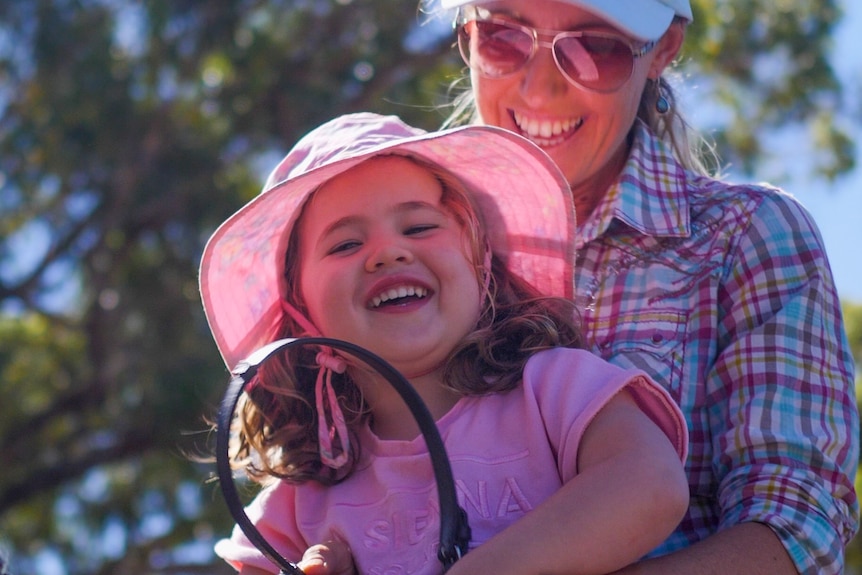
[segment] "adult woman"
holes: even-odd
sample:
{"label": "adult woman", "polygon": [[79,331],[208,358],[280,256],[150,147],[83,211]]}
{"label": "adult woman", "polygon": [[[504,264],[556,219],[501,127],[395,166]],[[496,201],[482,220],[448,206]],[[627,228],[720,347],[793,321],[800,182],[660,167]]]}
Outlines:
{"label": "adult woman", "polygon": [[858,456],[858,418],[853,390],[853,367],[842,325],[839,303],[819,231],[806,211],[781,191],[761,186],[731,185],[709,178],[690,149],[685,126],[663,73],[678,54],[691,13],[688,0],[442,0],[443,8],[457,8],[458,45],[470,69],[472,92],[465,100],[475,122],[503,127],[532,139],[554,159],[571,185],[579,222],[576,291],[587,339],[597,353],[619,365],[639,367],[654,375],[678,401],[689,423],[691,443],[687,470],[691,494],[690,510],[677,531],[648,558],[624,573],[841,573],[844,546],[858,529],[858,505],[853,485]]}

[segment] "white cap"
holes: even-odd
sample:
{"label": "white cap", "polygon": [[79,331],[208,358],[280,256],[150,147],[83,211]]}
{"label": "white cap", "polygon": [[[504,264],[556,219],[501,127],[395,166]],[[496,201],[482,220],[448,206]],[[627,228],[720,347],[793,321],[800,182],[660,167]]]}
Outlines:
{"label": "white cap", "polygon": [[[622,31],[638,39],[646,41],[656,40],[664,34],[675,16],[679,16],[689,21],[693,19],[689,0],[555,0],[556,2],[574,5],[595,14]],[[444,9],[450,9],[468,5],[482,5],[491,0],[441,0],[441,4]]]}

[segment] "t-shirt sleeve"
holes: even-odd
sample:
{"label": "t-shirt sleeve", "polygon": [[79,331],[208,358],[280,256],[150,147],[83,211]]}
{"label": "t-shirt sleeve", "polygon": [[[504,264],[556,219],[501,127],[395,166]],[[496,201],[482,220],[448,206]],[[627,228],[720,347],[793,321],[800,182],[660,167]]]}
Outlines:
{"label": "t-shirt sleeve", "polygon": [[[296,514],[295,505],[295,487],[282,481],[264,489],[245,509],[247,515],[266,541],[288,561],[297,562],[308,547],[300,534],[295,521]],[[252,566],[272,571],[277,570],[276,566],[255,547],[239,527],[235,526],[230,537],[216,542],[215,553],[238,571],[244,566]]]}
{"label": "t-shirt sleeve", "polygon": [[667,391],[641,370],[620,368],[584,350],[565,348],[557,348],[536,353],[528,362],[524,371],[525,390],[535,395],[549,439],[557,452],[560,475],[567,481],[577,473],[577,448],[588,425],[600,410],[618,393],[624,389],[630,393],[638,405],[665,434],[676,450],[682,462],[686,460],[688,448],[688,433],[684,416]]}

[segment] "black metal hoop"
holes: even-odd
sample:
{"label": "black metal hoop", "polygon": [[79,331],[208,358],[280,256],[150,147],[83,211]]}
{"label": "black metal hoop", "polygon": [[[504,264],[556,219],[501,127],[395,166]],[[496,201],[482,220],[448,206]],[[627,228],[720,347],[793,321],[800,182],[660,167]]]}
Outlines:
{"label": "black metal hoop", "polygon": [[440,510],[440,546],[437,554],[445,571],[467,552],[471,532],[466,513],[458,504],[450,463],[434,420],[418,393],[402,374],[380,357],[357,345],[337,339],[321,337],[281,339],[262,347],[240,362],[232,371],[232,377],[220,406],[217,422],[217,470],[221,490],[233,518],[249,540],[274,564],[279,567],[281,575],[304,575],[301,570],[275,550],[260,533],[246,514],[234,482],[229,460],[230,425],[241,394],[263,363],[276,352],[293,346],[312,345],[331,347],[354,356],[375,370],[387,380],[404,400],[418,424],[429,451],[437,486]]}

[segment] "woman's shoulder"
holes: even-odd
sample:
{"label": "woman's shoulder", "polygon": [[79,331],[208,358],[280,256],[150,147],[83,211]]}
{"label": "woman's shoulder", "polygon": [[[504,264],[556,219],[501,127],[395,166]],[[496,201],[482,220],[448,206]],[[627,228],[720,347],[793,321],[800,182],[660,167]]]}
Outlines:
{"label": "woman's shoulder", "polygon": [[688,182],[688,193],[693,206],[705,209],[716,207],[732,207],[735,213],[744,213],[754,217],[772,217],[776,214],[784,214],[786,218],[797,220],[811,220],[810,214],[800,201],[787,191],[767,183],[738,183],[704,176],[690,175]]}
{"label": "woman's shoulder", "polygon": [[801,202],[788,192],[766,183],[734,183],[702,176],[694,176],[689,179],[688,196],[692,223],[699,226],[729,230],[734,237],[742,235],[758,229],[770,236],[774,237],[779,230],[787,234],[795,235],[799,233],[811,235],[811,240],[817,244],[821,243],[819,231],[813,217]]}

